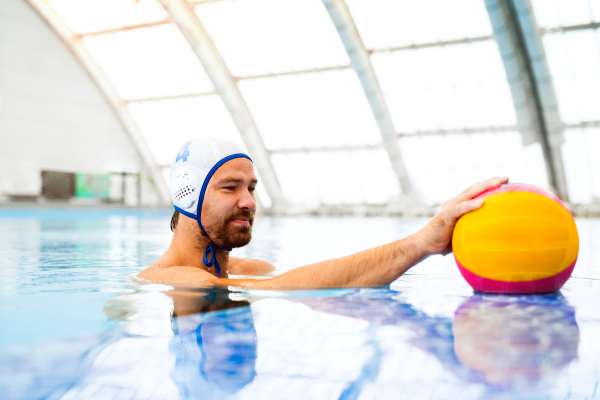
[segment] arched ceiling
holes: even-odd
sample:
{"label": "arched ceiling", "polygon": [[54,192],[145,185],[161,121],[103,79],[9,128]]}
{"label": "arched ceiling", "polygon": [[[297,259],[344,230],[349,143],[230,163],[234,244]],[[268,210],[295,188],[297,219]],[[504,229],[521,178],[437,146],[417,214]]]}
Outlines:
{"label": "arched ceiling", "polygon": [[[402,190],[382,138],[381,126],[364,85],[359,77],[328,11],[321,0],[209,0],[186,2],[187,8],[206,30],[250,115],[264,153],[276,177],[259,194],[268,207],[273,193],[282,193],[285,204],[302,206],[387,204],[400,198]],[[548,187],[543,155],[539,144],[523,146],[507,76],[483,0],[345,0],[346,5],[365,48],[398,141],[403,164],[417,192],[427,204],[440,204],[473,181],[493,175],[510,175],[512,179]],[[214,77],[193,47],[189,36],[163,7],[167,0],[27,0],[48,20],[49,9],[71,33],[70,45],[85,53],[111,88],[117,107],[138,133],[138,147],[145,149],[147,164],[167,180],[170,158],[189,137],[214,136],[227,138],[248,149],[247,136],[220,85],[215,89]],[[593,145],[600,148],[600,107],[600,71],[599,2],[595,0],[534,0],[533,7],[548,60],[565,129],[564,153],[569,191],[573,202],[589,202],[600,196],[600,164],[590,152]]]}

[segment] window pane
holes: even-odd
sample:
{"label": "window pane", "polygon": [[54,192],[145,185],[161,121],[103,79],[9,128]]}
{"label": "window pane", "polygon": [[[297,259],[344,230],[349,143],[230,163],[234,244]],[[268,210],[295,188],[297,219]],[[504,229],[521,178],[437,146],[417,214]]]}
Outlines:
{"label": "window pane", "polygon": [[136,99],[208,92],[213,88],[200,63],[181,33],[173,24],[89,37],[83,38],[83,43],[107,76],[119,94],[124,99]]}
{"label": "window pane", "polygon": [[519,132],[508,132],[504,133],[485,133],[465,135],[428,136],[400,138],[400,145],[409,175],[427,204],[442,204],[476,182],[485,179],[496,176],[508,176],[512,182],[516,182],[533,184],[544,188],[548,187],[542,153],[538,143],[524,148],[521,144],[521,138]]}
{"label": "window pane", "polygon": [[361,150],[346,152],[317,152],[273,154],[272,160],[280,181],[284,194],[292,203],[313,206],[320,204],[360,204],[364,203],[381,204],[388,201],[399,193],[398,185],[387,156],[383,150]]}
{"label": "window pane", "polygon": [[259,128],[267,149],[308,148],[347,145],[373,144],[381,141],[377,125],[356,75],[352,70],[335,71],[246,80],[240,81],[240,88]]}
{"label": "window pane", "polygon": [[495,42],[487,41],[462,45],[442,46],[428,48],[373,54],[372,61],[387,102],[390,113],[397,131],[407,133],[426,130],[469,128],[514,125],[516,121],[510,91]]}
{"label": "window pane", "polygon": [[317,206],[321,201],[321,194],[316,179],[314,167],[310,162],[308,154],[304,153],[283,153],[281,154],[273,154],[271,158],[273,166],[277,174],[284,195],[292,204],[300,204],[310,206]]}
{"label": "window pane", "polygon": [[600,21],[600,0],[532,0],[532,2],[538,26],[543,27],[553,27],[585,24],[596,21]]}
{"label": "window pane", "polygon": [[326,10],[320,0],[240,0],[236,1],[223,1],[197,6],[196,12],[210,34],[233,75],[243,76],[300,70],[349,64],[348,57]]}
{"label": "window pane", "polygon": [[350,162],[355,163],[357,167],[356,177],[351,177],[360,190],[362,197],[362,202],[367,203],[381,204],[389,202],[400,194],[400,190],[397,178],[392,168],[388,155],[382,148],[381,150],[357,151],[352,152]]}
{"label": "window pane", "polygon": [[244,145],[234,124],[227,110],[217,95],[172,100],[152,101],[130,103],[128,107],[138,126],[142,132],[156,160],[159,165],[170,165],[172,158],[184,143],[192,138],[205,137],[217,137],[230,140],[245,149]]}
{"label": "window pane", "polygon": [[104,30],[155,22],[167,19],[167,14],[157,1],[153,0],[132,1],[122,0],[47,0],[52,7],[69,26],[73,32],[77,33],[96,32]]}
{"label": "window pane", "polygon": [[572,203],[584,203],[598,202],[600,199],[600,158],[597,156],[600,151],[600,128],[589,128],[585,129],[570,129],[565,132],[565,137],[566,141],[563,147],[563,153],[570,199]]}
{"label": "window pane", "polygon": [[585,30],[545,35],[543,41],[548,62],[555,86],[561,115],[565,123],[575,123],[592,120],[600,120],[600,63],[600,32],[589,29]]}
{"label": "window pane", "polygon": [[484,3],[479,0],[421,0],[417,1],[407,0],[346,0],[366,48],[377,49],[416,44],[484,36],[493,34]]}
{"label": "window pane", "polygon": [[170,184],[170,167],[162,167],[161,170],[162,175],[167,185],[167,188]]}

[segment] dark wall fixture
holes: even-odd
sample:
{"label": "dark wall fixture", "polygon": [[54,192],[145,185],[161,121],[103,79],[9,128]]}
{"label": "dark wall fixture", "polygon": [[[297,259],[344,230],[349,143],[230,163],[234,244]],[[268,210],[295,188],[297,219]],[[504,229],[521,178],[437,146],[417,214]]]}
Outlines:
{"label": "dark wall fixture", "polygon": [[41,175],[42,177],[42,196],[47,199],[58,200],[67,200],[75,196],[75,173],[69,173],[53,171],[42,171]]}

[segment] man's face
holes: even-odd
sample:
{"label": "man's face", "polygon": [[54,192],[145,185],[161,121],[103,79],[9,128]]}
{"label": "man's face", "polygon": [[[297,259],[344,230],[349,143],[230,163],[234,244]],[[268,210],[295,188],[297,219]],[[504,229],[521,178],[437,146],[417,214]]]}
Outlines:
{"label": "man's face", "polygon": [[201,215],[204,228],[212,240],[217,244],[227,248],[233,248],[245,246],[250,242],[252,226],[256,209],[255,190],[257,180],[251,161],[245,158],[237,158],[223,164],[214,174],[210,180],[205,195]]}

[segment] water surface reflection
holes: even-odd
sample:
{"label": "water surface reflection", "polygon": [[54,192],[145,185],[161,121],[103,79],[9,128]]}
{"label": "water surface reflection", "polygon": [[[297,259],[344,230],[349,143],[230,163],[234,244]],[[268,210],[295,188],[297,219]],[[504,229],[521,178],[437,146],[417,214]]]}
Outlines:
{"label": "water surface reflection", "polygon": [[[549,394],[556,385],[558,375],[577,357],[580,334],[574,309],[561,294],[541,296],[505,296],[476,294],[462,301],[450,317],[433,315],[403,300],[402,293],[384,288],[272,293],[276,297],[266,298],[226,290],[202,289],[179,289],[143,294],[142,309],[147,309],[152,295],[171,309],[169,336],[161,335],[168,343],[168,355],[173,361],[167,372],[180,396],[187,398],[217,399],[261,394],[269,398],[277,398],[279,389],[266,390],[271,381],[280,381],[276,387],[309,378],[330,385],[327,393],[338,393],[335,398],[356,398],[371,387],[388,387],[398,391],[407,384],[406,372],[412,369],[417,379],[432,383],[453,382],[446,394],[450,396],[467,389],[473,391],[462,398],[487,398],[533,394]],[[125,293],[112,299],[113,309],[123,309],[117,298],[132,304],[138,293]],[[429,370],[439,364],[443,369],[437,373]],[[341,324],[332,331],[326,324]],[[269,365],[269,360],[276,360],[278,367]],[[390,370],[390,359],[398,360]],[[345,365],[338,365],[340,359],[346,359]],[[397,381],[384,378],[396,375]],[[422,364],[425,357],[433,362]],[[329,339],[326,332],[336,333]],[[421,395],[429,389],[424,386]],[[390,329],[397,333],[390,336]]]}
{"label": "water surface reflection", "polygon": [[575,319],[575,309],[567,303],[561,294],[546,296],[497,296],[475,295],[463,303],[456,311],[452,326],[455,354],[462,364],[482,373],[484,381],[493,385],[513,387],[521,387],[536,383],[543,378],[549,378],[559,372],[577,357],[579,338],[579,329]]}
{"label": "water surface reflection", "polygon": [[256,375],[255,365],[257,356],[257,337],[249,302],[244,300],[230,300],[230,292],[225,290],[209,291],[176,290],[164,293],[173,299],[174,308],[171,323],[174,335],[169,345],[169,350],[176,360],[171,376],[184,398],[202,398],[213,399],[223,398],[237,392],[252,381]]}
{"label": "water surface reflection", "polygon": [[[373,324],[397,326],[412,332],[411,344],[438,359],[444,367],[466,384],[483,384],[491,391],[516,389],[523,390],[537,386],[542,381],[549,382],[572,361],[578,358],[579,329],[575,319],[575,310],[561,294],[538,296],[507,296],[475,294],[460,305],[452,318],[431,316],[413,306],[394,299],[394,293],[388,291],[367,297],[363,294],[357,293],[341,297],[309,298],[300,301],[315,310],[365,320]],[[385,347],[380,350],[385,354]]]}

